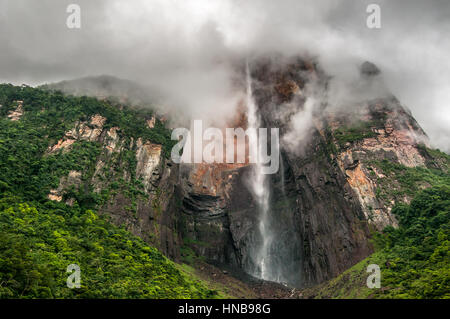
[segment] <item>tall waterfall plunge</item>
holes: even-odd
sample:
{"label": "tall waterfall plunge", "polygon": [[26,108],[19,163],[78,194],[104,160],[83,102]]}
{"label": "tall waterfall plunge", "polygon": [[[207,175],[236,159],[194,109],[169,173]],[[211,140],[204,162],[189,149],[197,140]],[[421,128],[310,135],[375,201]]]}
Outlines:
{"label": "tall waterfall plunge", "polygon": [[[254,166],[251,176],[251,187],[257,203],[259,212],[259,230],[262,240],[261,246],[256,248],[257,250],[254,256],[257,269],[253,269],[253,275],[265,280],[274,280],[271,275],[269,250],[272,239],[272,235],[268,224],[269,202],[269,193],[270,191],[267,186],[266,176],[262,171],[262,165],[259,160]],[[257,113],[257,109],[253,98],[251,78],[248,62],[246,64],[247,101],[248,113],[248,127],[258,129],[260,126],[260,119]],[[259,157],[260,148],[258,146],[258,154],[253,154],[251,155]]]}
{"label": "tall waterfall plunge", "polygon": [[[247,272],[255,277],[265,280],[288,284],[294,286],[299,286],[300,267],[299,247],[301,242],[297,232],[295,232],[293,211],[290,206],[284,187],[284,172],[283,159],[280,159],[281,165],[281,195],[271,196],[271,175],[263,174],[263,164],[258,160],[253,165],[249,180],[249,187],[257,205],[257,226],[254,230],[252,246],[248,257],[250,261],[245,266]],[[248,127],[258,129],[261,125],[261,121],[252,91],[252,80],[248,62],[246,62],[246,95]],[[274,197],[277,201],[277,210],[270,206]],[[261,158],[261,149],[258,144],[257,154],[249,154]],[[280,210],[280,201],[284,204]]]}

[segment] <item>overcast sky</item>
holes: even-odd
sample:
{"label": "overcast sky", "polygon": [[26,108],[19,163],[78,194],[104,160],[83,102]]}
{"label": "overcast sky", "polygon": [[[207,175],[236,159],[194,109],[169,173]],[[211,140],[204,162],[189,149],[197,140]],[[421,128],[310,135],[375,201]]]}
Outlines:
{"label": "overcast sky", "polygon": [[[157,87],[174,99],[169,103],[182,105],[194,115],[218,116],[222,110],[231,111],[238,97],[232,94],[233,70],[229,67],[234,59],[249,55],[276,52],[291,54],[306,52],[316,55],[327,73],[344,80],[356,75],[358,65],[365,60],[373,61],[382,71],[388,87],[413,114],[438,147],[450,151],[450,1],[446,0],[388,0],[384,1],[322,0],[251,1],[247,0],[137,0],[133,1],[105,0],[98,1],[86,0],[0,0],[0,82],[23,83],[33,85],[90,75],[109,74]],[[366,25],[366,8],[369,3],[378,3],[381,8],[381,29],[369,29]],[[72,2],[81,6],[81,29],[68,29],[66,8]]]}

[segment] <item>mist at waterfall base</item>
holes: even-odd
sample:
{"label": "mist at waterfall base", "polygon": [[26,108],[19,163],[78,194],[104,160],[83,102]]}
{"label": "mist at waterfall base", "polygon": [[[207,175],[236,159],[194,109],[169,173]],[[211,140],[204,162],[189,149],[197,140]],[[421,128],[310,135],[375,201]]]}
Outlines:
{"label": "mist at waterfall base", "polygon": [[[284,205],[279,209],[273,209],[273,198],[274,182],[270,175],[263,173],[263,165],[260,160],[253,164],[247,180],[247,184],[256,204],[257,222],[254,226],[252,245],[243,267],[245,271],[257,278],[296,287],[301,285],[301,265],[299,245],[300,241],[293,226],[294,222],[293,210],[290,209],[290,205]],[[248,128],[261,128],[261,119],[253,96],[251,72],[247,60],[246,65],[246,96]],[[284,186],[284,170],[283,159],[280,158],[281,166],[277,173],[282,191],[278,202],[289,203]],[[249,155],[260,157],[261,150],[258,146],[258,154]]]}

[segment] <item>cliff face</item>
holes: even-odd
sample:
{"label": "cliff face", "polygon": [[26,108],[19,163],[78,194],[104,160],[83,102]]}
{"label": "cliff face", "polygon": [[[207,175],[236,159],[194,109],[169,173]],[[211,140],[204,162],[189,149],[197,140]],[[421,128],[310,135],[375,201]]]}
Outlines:
{"label": "cliff face", "polygon": [[[361,207],[368,222],[380,230],[389,225],[397,226],[397,222],[391,212],[394,202],[382,200],[377,195],[377,189],[382,186],[376,181],[384,176],[382,172],[377,170],[376,163],[385,160],[403,165],[407,167],[426,167],[428,161],[426,157],[421,151],[419,145],[427,145],[427,138],[425,134],[413,118],[399,103],[395,98],[375,100],[361,107],[365,114],[360,116],[360,120],[367,124],[365,129],[371,134],[352,143],[347,142],[341,143],[336,158],[342,171],[346,174],[348,182],[357,196]],[[330,127],[334,127],[338,131],[347,124],[342,119],[329,117]],[[409,200],[406,196],[403,201],[408,202]]]}
{"label": "cliff face", "polygon": [[[370,254],[372,250],[369,240],[371,228],[380,230],[387,225],[398,225],[391,211],[395,198],[380,195],[379,191],[386,176],[379,166],[384,160],[410,167],[437,165],[420,145],[426,142],[426,136],[414,119],[393,97],[364,102],[349,115],[342,112],[329,112],[324,104],[318,104],[310,113],[306,126],[307,138],[293,137],[297,144],[295,148],[281,142],[280,171],[268,177],[270,209],[269,221],[275,235],[270,251],[281,281],[291,286],[309,286],[334,277]],[[60,179],[59,187],[51,190],[48,195],[49,199],[73,204],[74,200],[67,191],[72,186],[92,187],[98,195],[110,188],[111,194],[101,206],[100,213],[110,216],[112,223],[124,226],[134,234],[155,245],[174,260],[189,257],[191,252],[209,262],[244,269],[253,267],[250,256],[263,240],[259,228],[259,210],[248,184],[252,166],[248,164],[174,164],[164,157],[162,146],[141,138],[130,138],[117,127],[105,126],[106,119],[98,114],[85,121],[78,121],[62,138],[48,148],[47,156],[60,152],[66,152],[78,141],[87,141],[98,144],[100,149],[88,179],[81,172],[73,171]],[[267,59],[251,64],[254,98],[263,122],[262,127],[280,129],[281,140],[293,135],[291,121],[300,112],[306,112],[311,85],[326,91],[328,79],[315,64],[306,60],[296,59],[281,62]],[[132,187],[122,187],[138,180],[138,191]],[[150,128],[156,124],[153,119],[147,122]],[[379,74],[370,70],[370,77]],[[237,121],[242,124],[245,114]],[[406,194],[401,200],[409,202]]]}
{"label": "cliff face", "polygon": [[[99,155],[93,159],[92,174],[79,171],[70,171],[68,175],[61,178],[58,188],[50,190],[48,198],[52,200],[61,201],[65,198],[65,202],[71,206],[74,202],[74,198],[67,194],[67,189],[84,187],[93,189],[94,193],[101,194],[106,190],[111,190],[111,194],[100,208],[100,213],[108,215],[114,224],[124,226],[131,232],[157,247],[164,253],[175,260],[180,260],[179,248],[181,240],[175,226],[175,206],[176,201],[172,198],[177,180],[176,175],[177,169],[162,155],[162,145],[152,143],[141,138],[134,139],[124,134],[119,127],[104,127],[106,118],[96,114],[87,121],[79,121],[55,144],[48,147],[47,156],[51,156],[59,152],[70,152],[72,147],[76,142],[87,141],[99,146]],[[126,187],[132,181],[139,181],[140,190],[138,196],[130,196],[130,189]]]}
{"label": "cliff face", "polygon": [[[284,162],[282,174],[287,196],[293,204],[290,208],[295,232],[299,234],[301,245],[290,248],[301,256],[301,285],[310,285],[331,278],[371,252],[368,242],[369,232],[359,202],[334,156],[329,146],[332,142],[329,136],[320,134],[321,116],[318,114],[311,117],[311,123],[307,123],[309,138],[299,144],[297,149],[284,148],[282,155]],[[265,124],[269,127],[280,127],[282,139],[291,129],[288,123],[273,115],[284,111],[283,108],[288,108],[288,118],[304,110],[307,97],[307,84],[314,80],[319,85],[326,85],[322,81],[323,76],[315,65],[299,60],[293,60],[281,67],[269,63],[266,67],[256,67],[253,77],[258,80],[255,96],[264,118]]]}
{"label": "cliff face", "polygon": [[[380,198],[377,190],[382,187],[379,181],[383,174],[375,164],[384,160],[410,167],[418,167],[427,165],[426,155],[421,152],[420,144],[427,143],[426,136],[414,119],[393,97],[364,102],[349,116],[345,114],[328,112],[325,105],[320,105],[312,114],[308,130],[308,137],[296,150],[282,145],[280,172],[270,177],[271,222],[278,237],[272,251],[280,261],[278,266],[289,285],[304,286],[322,282],[337,275],[371,253],[370,228],[380,230],[389,225],[397,226],[397,222],[391,212],[394,201]],[[188,217],[191,242],[197,253],[213,261],[235,265],[244,269],[248,268],[250,251],[262,240],[257,228],[258,222],[258,208],[247,185],[250,166],[238,167],[219,167],[212,165],[202,165],[198,167],[185,168],[186,174],[182,174],[183,212]],[[303,110],[308,96],[307,86],[312,82],[326,91],[327,79],[315,64],[299,59],[295,59],[281,64],[265,59],[253,65],[254,96],[264,123],[263,128],[280,127],[281,139],[292,129],[286,119]],[[376,76],[379,72],[371,72],[369,76]],[[402,200],[409,201],[407,195]]]}

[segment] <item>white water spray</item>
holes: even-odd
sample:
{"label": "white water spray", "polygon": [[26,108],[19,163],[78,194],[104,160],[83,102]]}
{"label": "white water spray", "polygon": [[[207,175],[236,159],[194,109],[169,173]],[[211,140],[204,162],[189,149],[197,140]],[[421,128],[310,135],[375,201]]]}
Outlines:
{"label": "white water spray", "polygon": [[[257,268],[253,270],[253,275],[265,280],[277,281],[277,278],[273,278],[270,268],[270,248],[273,237],[270,230],[268,217],[269,211],[269,195],[270,191],[267,185],[266,176],[263,172],[263,166],[260,160],[261,158],[261,149],[258,144],[257,150],[257,154],[249,154],[252,156],[257,156],[256,164],[254,165],[251,177],[251,187],[258,205],[260,215],[259,216],[259,231],[262,238],[262,243],[258,249],[255,256],[255,261]],[[248,128],[258,129],[260,126],[260,119],[258,115],[256,106],[253,98],[251,77],[248,62],[246,64],[247,103],[248,111]]]}

